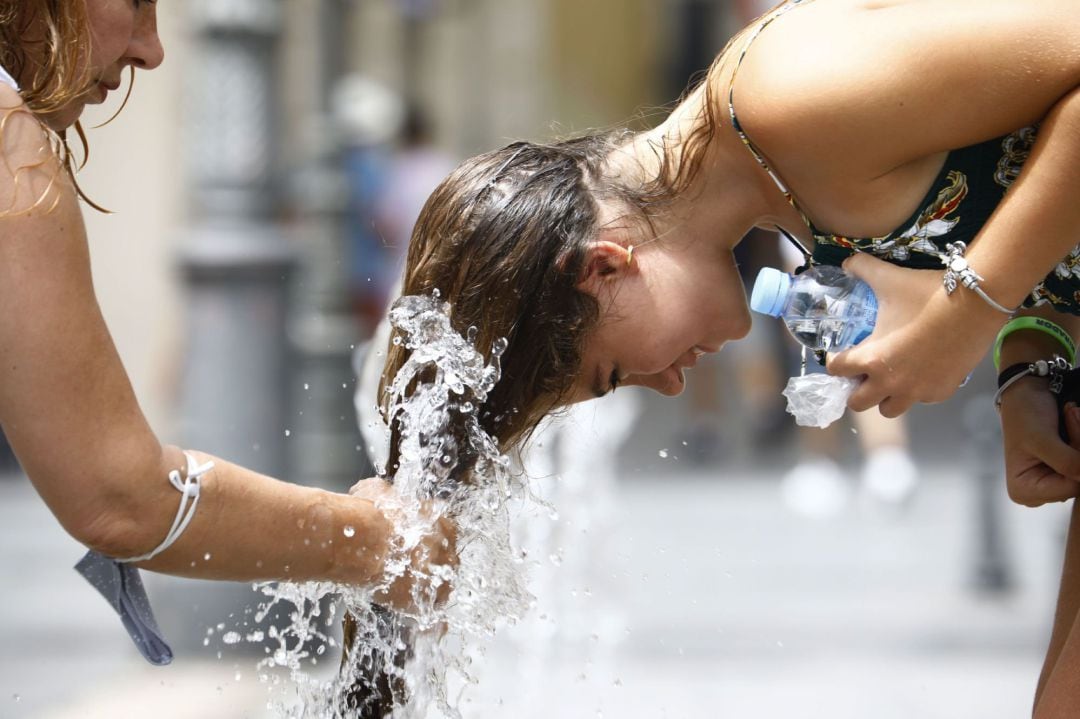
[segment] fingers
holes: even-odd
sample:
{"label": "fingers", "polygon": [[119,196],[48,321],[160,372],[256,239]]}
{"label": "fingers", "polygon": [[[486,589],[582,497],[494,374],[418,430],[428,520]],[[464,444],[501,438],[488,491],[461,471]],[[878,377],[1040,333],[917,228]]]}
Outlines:
{"label": "fingers", "polygon": [[1014,477],[1009,477],[1007,484],[1008,495],[1013,502],[1030,507],[1036,507],[1049,503],[1066,501],[1080,496],[1080,482],[1055,473],[1046,471],[1046,467],[1033,467]]}
{"label": "fingers", "polygon": [[1065,427],[1073,447],[1059,440],[1056,432],[1032,430],[1027,443],[1027,448],[1024,453],[1029,459],[1009,469],[1007,477],[1007,493],[1013,501],[1026,506],[1034,507],[1053,502],[1060,502],[1080,496],[1080,452],[1075,445],[1080,445],[1080,411],[1071,402],[1064,413]]}
{"label": "fingers", "polygon": [[385,480],[379,477],[373,477],[360,480],[348,490],[348,494],[355,497],[372,500],[385,496],[392,489],[392,485]]}
{"label": "fingers", "polygon": [[[1080,452],[1076,448],[1061,441],[1056,434],[1041,435],[1033,442],[1032,451],[1037,456],[1052,470],[1063,477],[1070,478],[1070,481],[1080,480]],[[1075,409],[1071,412],[1066,412],[1066,427],[1075,445],[1080,438],[1080,417],[1076,417],[1078,413]]]}
{"label": "fingers", "polygon": [[896,268],[891,264],[878,258],[868,252],[855,252],[842,263],[842,269],[873,286],[883,273]]}

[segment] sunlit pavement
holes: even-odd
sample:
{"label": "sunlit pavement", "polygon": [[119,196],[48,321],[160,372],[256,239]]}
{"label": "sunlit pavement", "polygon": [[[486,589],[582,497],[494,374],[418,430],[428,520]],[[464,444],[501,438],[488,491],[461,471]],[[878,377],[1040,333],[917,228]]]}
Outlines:
{"label": "sunlit pavement", "polygon": [[[926,471],[916,501],[901,515],[858,502],[834,520],[796,518],[780,504],[773,475],[683,469],[672,463],[670,475],[621,483],[614,497],[613,521],[607,528],[563,526],[560,567],[543,560],[554,581],[540,584],[540,606],[532,621],[497,640],[461,706],[465,717],[619,717],[897,718],[966,717],[1013,719],[1027,715],[1051,616],[1065,517],[1063,506],[1029,511],[1000,502],[1013,592],[991,597],[973,591],[977,542],[974,491],[969,476],[941,466]],[[168,636],[183,635],[177,661],[169,668],[149,668],[138,658],[108,606],[70,569],[82,551],[54,522],[24,478],[0,481],[3,587],[0,597],[0,719],[67,719],[77,717],[265,717],[268,694],[256,677],[255,658],[203,638],[222,595],[237,596],[235,587],[154,578],[149,586]],[[185,624],[170,601],[190,602],[201,603],[202,625]]]}

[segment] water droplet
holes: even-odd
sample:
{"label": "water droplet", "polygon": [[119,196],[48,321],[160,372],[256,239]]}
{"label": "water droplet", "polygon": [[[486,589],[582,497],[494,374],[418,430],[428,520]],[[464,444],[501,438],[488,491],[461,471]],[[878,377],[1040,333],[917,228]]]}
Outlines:
{"label": "water droplet", "polygon": [[279,649],[274,652],[273,659],[276,664],[280,666],[286,666],[288,663],[288,657],[287,652],[283,649]]}
{"label": "water droplet", "polygon": [[304,383],[303,387],[305,391],[310,389],[310,387],[309,383]]}
{"label": "water droplet", "polygon": [[355,535],[355,529],[352,525],[348,525],[343,528],[343,533],[345,537],[350,538]]}
{"label": "water droplet", "polygon": [[242,638],[238,632],[234,631],[230,631],[222,635],[222,642],[231,645],[236,644],[240,642]]}
{"label": "water droplet", "polygon": [[13,694],[12,698],[15,703],[17,703],[21,702],[21,695],[17,693]]}
{"label": "water droplet", "polygon": [[206,552],[203,557],[204,561],[208,561],[210,560],[212,556],[210,552]]}
{"label": "water droplet", "polygon": [[399,336],[395,336],[392,341],[392,343],[396,346],[400,346],[402,343],[402,338]]}
{"label": "water droplet", "polygon": [[666,448],[658,451],[658,456],[661,458],[668,458],[669,454],[669,452]]}
{"label": "water droplet", "polygon": [[562,562],[562,556],[559,554],[551,554],[549,557],[549,561],[556,566],[561,566]]}
{"label": "water droplet", "polygon": [[241,681],[242,677],[242,673],[238,671],[237,671],[234,676],[234,680],[238,682]]}
{"label": "water droplet", "polygon": [[250,633],[245,637],[248,642],[261,642],[265,637],[265,633],[259,630],[257,630]]}
{"label": "water droplet", "polygon": [[285,437],[289,437],[291,434],[291,430],[289,429],[285,429],[284,431],[284,435]]}

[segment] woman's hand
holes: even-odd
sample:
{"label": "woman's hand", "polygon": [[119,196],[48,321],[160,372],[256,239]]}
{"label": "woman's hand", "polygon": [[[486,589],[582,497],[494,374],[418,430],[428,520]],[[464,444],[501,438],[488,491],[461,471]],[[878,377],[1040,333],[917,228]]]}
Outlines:
{"label": "woman's hand", "polygon": [[871,336],[855,347],[830,357],[826,366],[831,374],[864,379],[847,402],[851,410],[862,411],[878,405],[882,416],[895,417],[904,413],[916,402],[931,403],[945,401],[960,387],[990,346],[996,333],[1006,318],[967,289],[959,288],[951,296],[945,294],[942,283],[943,270],[915,270],[898,267],[866,253],[857,253],[844,262],[844,269],[865,281],[872,287],[879,303],[876,325]]}
{"label": "woman's hand", "polygon": [[453,524],[446,516],[433,516],[433,507],[426,503],[421,511],[421,520],[428,524],[428,530],[410,552],[408,565],[404,572],[392,577],[386,577],[387,560],[394,561],[394,541],[397,537],[401,502],[392,484],[377,477],[359,481],[349,491],[350,495],[369,501],[382,515],[385,520],[374,529],[375,541],[369,538],[367,544],[380,568],[374,583],[384,583],[391,578],[389,585],[380,591],[377,598],[381,604],[400,611],[415,612],[419,601],[429,606],[445,603],[451,590],[450,578],[458,563],[456,551],[456,532]]}
{"label": "woman's hand", "polygon": [[1017,503],[1032,507],[1051,502],[1058,502],[1080,496],[1080,452],[1076,448],[1080,443],[1080,408],[1070,402],[1064,416],[1070,444],[1062,443],[1058,433],[1058,410],[1056,401],[1044,378],[1025,378],[1011,385],[1002,396],[1001,412],[1007,488],[1010,498]]}

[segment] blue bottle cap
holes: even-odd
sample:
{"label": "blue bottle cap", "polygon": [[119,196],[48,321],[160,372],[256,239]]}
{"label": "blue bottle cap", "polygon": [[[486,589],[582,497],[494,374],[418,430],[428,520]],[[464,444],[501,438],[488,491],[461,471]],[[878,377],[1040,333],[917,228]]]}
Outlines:
{"label": "blue bottle cap", "polygon": [[771,267],[765,267],[760,270],[753,286],[750,301],[751,310],[774,317],[780,317],[792,282],[791,276],[786,273]]}

